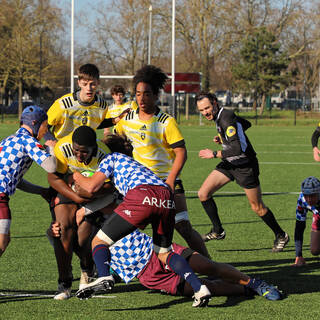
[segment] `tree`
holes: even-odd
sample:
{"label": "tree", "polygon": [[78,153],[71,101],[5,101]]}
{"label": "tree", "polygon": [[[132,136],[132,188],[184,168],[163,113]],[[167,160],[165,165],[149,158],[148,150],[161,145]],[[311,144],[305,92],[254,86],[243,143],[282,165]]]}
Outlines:
{"label": "tree", "polygon": [[255,92],[256,96],[262,98],[261,114],[263,111],[265,98],[275,90],[280,90],[288,86],[290,80],[291,74],[287,71],[289,63],[288,53],[281,51],[280,44],[276,42],[276,38],[274,34],[270,32],[264,27],[258,29],[251,35],[244,39],[242,48],[240,52],[241,61],[232,68],[233,75],[242,90],[249,92]]}

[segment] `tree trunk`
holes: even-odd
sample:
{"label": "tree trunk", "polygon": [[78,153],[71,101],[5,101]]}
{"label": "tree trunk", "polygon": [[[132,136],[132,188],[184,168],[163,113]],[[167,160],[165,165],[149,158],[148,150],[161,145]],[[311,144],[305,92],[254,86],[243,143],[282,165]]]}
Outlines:
{"label": "tree trunk", "polygon": [[262,115],[263,114],[266,102],[266,94],[264,93],[262,97],[261,105],[260,107],[260,111],[259,115]]}
{"label": "tree trunk", "polygon": [[23,107],[22,109],[22,105],[23,85],[21,77],[19,80],[18,87],[18,114],[20,120],[20,118],[22,113]]}

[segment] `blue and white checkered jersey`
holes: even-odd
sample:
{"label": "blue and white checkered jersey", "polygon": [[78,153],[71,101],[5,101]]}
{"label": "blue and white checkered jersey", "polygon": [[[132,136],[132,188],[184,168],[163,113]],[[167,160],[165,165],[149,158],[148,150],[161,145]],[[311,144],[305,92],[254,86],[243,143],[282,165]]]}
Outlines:
{"label": "blue and white checkered jersey", "polygon": [[107,178],[110,178],[120,193],[125,196],[128,191],[140,185],[158,185],[167,187],[167,185],[155,174],[152,171],[130,157],[126,155],[119,153],[115,152],[107,155],[100,163],[97,171],[105,174]]}
{"label": "blue and white checkered jersey", "polygon": [[152,238],[143,233],[138,230],[136,230],[131,233],[125,237],[121,239],[115,243],[110,247],[111,255],[110,267],[118,274],[125,283],[129,282],[141,272],[149,261],[153,251],[153,245]]}
{"label": "blue and white checkered jersey", "polygon": [[19,128],[15,134],[11,135],[0,142],[0,193],[4,193],[9,196],[15,192],[17,184],[19,183],[23,176],[30,167],[33,161],[40,165],[40,164],[51,155],[45,151],[43,146],[24,128]]}
{"label": "blue and white checkered jersey", "polygon": [[307,213],[309,211],[310,211],[314,214],[318,214],[319,216],[319,206],[310,206],[305,199],[305,198],[302,192],[299,195],[297,202],[296,213],[296,220],[301,221],[306,221]]}

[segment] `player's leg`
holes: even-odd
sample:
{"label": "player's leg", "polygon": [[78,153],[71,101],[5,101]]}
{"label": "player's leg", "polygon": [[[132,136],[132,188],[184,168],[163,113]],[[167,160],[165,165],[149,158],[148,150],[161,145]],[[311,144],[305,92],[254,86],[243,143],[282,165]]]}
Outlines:
{"label": "player's leg", "polygon": [[9,206],[9,198],[4,194],[0,194],[0,258],[5,251],[10,241],[10,234],[11,216],[11,212]]}
{"label": "player's leg", "polygon": [[58,270],[59,277],[58,282],[58,294],[53,298],[57,300],[61,300],[68,299],[71,295],[71,289],[73,277],[72,272],[72,263],[73,243],[76,232],[74,227],[75,219],[75,213],[77,209],[77,205],[68,203],[70,204],[59,204],[54,207],[54,221],[60,224],[61,230],[61,234],[60,238],[54,238],[54,249]]}
{"label": "player's leg", "polygon": [[109,248],[112,244],[136,229],[136,226],[133,225],[114,212],[109,219],[104,222],[101,228],[92,240],[92,254],[98,273],[98,278],[94,281],[84,286],[76,292],[76,296],[81,299],[89,299],[96,291],[103,291],[107,292],[112,290],[115,281],[112,275],[110,275],[110,266],[111,254]]}
{"label": "player's leg", "polygon": [[178,184],[175,188],[174,199],[176,209],[175,222],[175,228],[179,233],[183,237],[187,243],[189,247],[205,256],[210,257],[207,249],[201,236],[192,226],[189,219],[187,205],[184,191],[181,180],[178,180]]}
{"label": "player's leg", "polygon": [[198,192],[198,196],[201,203],[212,223],[212,228],[209,233],[203,236],[204,241],[225,239],[225,233],[223,228],[218,214],[218,210],[215,202],[212,196],[215,192],[231,181],[231,178],[226,175],[226,174],[214,169],[205,180],[200,188]]}
{"label": "player's leg", "polygon": [[262,280],[250,277],[229,264],[215,262],[197,253],[194,253],[190,256],[188,261],[193,270],[197,273],[216,278],[223,281],[210,283],[209,287],[208,287],[211,292],[218,295],[230,295],[239,294],[240,289],[239,285],[244,286],[242,293],[250,290],[270,300],[279,300],[282,296],[278,289]]}
{"label": "player's leg", "polygon": [[316,256],[320,254],[320,230],[313,230],[311,231],[311,235],[310,248],[311,254]]}
{"label": "player's leg", "polygon": [[249,202],[252,209],[264,222],[274,233],[275,235],[274,245],[272,249],[273,252],[279,252],[283,250],[283,249],[289,241],[289,237],[287,233],[282,229],[275,218],[273,213],[270,209],[266,207],[262,200],[262,195],[260,185],[256,186],[258,187],[248,189],[244,188],[247,197]]}

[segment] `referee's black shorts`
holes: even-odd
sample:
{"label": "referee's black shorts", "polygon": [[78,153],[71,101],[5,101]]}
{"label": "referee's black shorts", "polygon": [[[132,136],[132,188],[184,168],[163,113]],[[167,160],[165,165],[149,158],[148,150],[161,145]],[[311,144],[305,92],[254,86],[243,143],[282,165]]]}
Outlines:
{"label": "referee's black shorts", "polygon": [[250,160],[250,162],[246,164],[238,166],[233,165],[226,161],[222,161],[216,166],[216,170],[220,172],[226,176],[232,181],[236,181],[242,188],[249,189],[257,188],[260,184],[259,177],[259,164],[257,158],[255,158]]}

